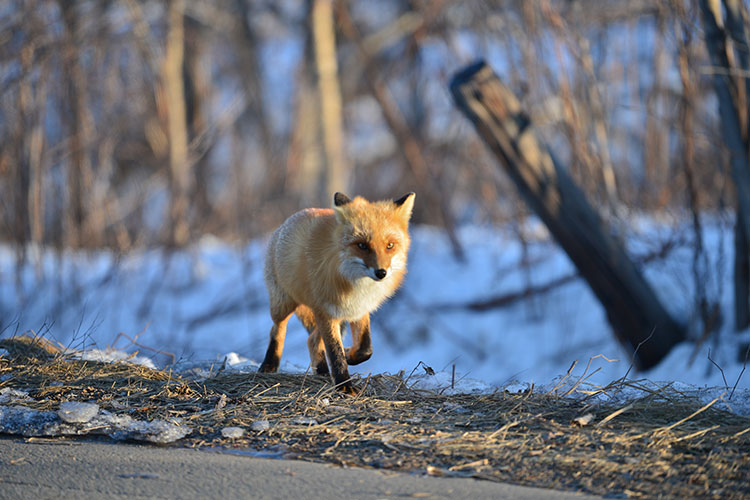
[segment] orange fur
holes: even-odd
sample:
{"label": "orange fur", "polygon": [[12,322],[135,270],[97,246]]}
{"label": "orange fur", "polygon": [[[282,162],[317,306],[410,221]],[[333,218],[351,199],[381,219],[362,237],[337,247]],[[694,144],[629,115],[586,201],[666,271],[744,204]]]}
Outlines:
{"label": "orange fur", "polygon": [[[335,380],[346,392],[352,392],[347,365],[361,362],[369,358],[371,352],[369,314],[395,293],[403,280],[410,241],[408,227],[415,196],[411,193],[396,201],[369,202],[360,196],[350,200],[337,192],[332,209],[305,209],[289,217],[272,235],[266,256],[265,279],[269,294],[273,326],[268,350],[260,371],[276,372],[281,357],[288,318],[295,311],[311,335],[308,340],[312,366],[319,373],[328,373],[328,367],[323,353],[327,354]],[[353,335],[353,346],[345,352],[342,346],[340,328],[342,322],[350,322]]]}

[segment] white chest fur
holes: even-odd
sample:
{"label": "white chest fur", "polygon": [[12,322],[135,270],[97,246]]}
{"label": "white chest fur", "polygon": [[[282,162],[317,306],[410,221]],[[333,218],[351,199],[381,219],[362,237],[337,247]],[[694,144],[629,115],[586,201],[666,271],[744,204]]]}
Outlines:
{"label": "white chest fur", "polygon": [[334,318],[349,321],[358,319],[374,310],[388,297],[390,288],[386,280],[382,281],[375,281],[368,277],[362,277],[353,282],[354,288],[342,300],[339,304],[332,304],[328,306],[328,313]]}

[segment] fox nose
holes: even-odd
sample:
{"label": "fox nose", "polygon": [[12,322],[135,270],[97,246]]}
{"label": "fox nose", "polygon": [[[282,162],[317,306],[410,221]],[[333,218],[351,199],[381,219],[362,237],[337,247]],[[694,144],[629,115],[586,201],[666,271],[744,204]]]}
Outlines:
{"label": "fox nose", "polygon": [[381,280],[386,277],[387,273],[386,269],[381,269],[383,268],[379,269],[376,269],[374,273],[377,280]]}

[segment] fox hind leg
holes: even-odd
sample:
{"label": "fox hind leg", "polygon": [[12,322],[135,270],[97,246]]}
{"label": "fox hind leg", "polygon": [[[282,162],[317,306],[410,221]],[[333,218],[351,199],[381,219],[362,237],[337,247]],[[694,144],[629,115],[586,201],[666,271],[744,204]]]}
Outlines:
{"label": "fox hind leg", "polygon": [[329,368],[326,360],[325,347],[321,336],[318,330],[316,328],[309,336],[307,340],[308,349],[310,354],[311,364],[317,375],[329,375]]}
{"label": "fox hind leg", "polygon": [[270,338],[268,348],[264,360],[260,366],[259,372],[266,373],[272,373],[277,371],[279,367],[284,345],[288,321],[297,306],[290,300],[271,300],[271,316],[274,323],[270,332]]}
{"label": "fox hind leg", "polygon": [[309,334],[307,341],[311,365],[317,375],[329,375],[329,370],[328,365],[326,360],[325,349],[320,333],[316,327],[314,315],[311,309],[301,304],[295,311],[297,316],[303,325],[307,330]]}

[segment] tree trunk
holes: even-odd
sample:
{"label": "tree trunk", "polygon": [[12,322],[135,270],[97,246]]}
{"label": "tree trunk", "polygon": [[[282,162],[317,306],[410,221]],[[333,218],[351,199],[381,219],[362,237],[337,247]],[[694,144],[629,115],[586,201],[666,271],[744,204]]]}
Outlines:
{"label": "tree trunk", "polygon": [[[201,29],[198,22],[190,18],[185,18],[185,61],[183,69],[183,75],[186,109],[186,120],[188,131],[188,140],[193,141],[205,135],[208,128],[208,113],[206,104],[210,102],[211,84],[209,70],[201,65],[202,60],[207,56],[204,49]],[[210,230],[209,222],[212,218],[213,210],[212,202],[209,196],[209,189],[211,178],[211,170],[208,157],[211,146],[207,144],[199,154],[194,154],[193,178],[191,197],[195,215],[198,220],[194,220],[192,224],[198,224],[201,230]]]}
{"label": "tree trunk", "polygon": [[[255,14],[252,8],[256,3],[245,0],[234,0],[241,19],[240,30],[237,35],[243,48],[239,54],[242,71],[242,79],[247,105],[238,121],[246,142],[249,137],[257,137],[257,151],[251,151],[252,145],[246,153],[258,154],[257,165],[264,165],[264,183],[259,186],[253,185],[247,195],[257,197],[256,193],[272,193],[272,197],[283,194],[287,180],[279,159],[281,155],[277,145],[278,141],[273,133],[270,117],[275,110],[266,108],[269,103],[263,87],[262,75],[263,71],[260,59],[261,38],[256,33],[252,23]],[[252,170],[252,162],[245,158],[245,170]],[[243,204],[249,209],[248,199]],[[257,131],[252,129],[253,126],[257,127]]]}
{"label": "tree trunk", "polygon": [[321,115],[320,104],[316,90],[316,78],[314,66],[314,52],[312,32],[311,12],[308,12],[305,26],[304,47],[297,71],[294,115],[286,171],[287,187],[303,205],[316,206],[321,203],[330,203],[330,194],[325,193],[323,169],[323,153],[320,146],[322,139],[320,115]]}
{"label": "tree trunk", "polygon": [[326,169],[326,196],[330,197],[335,192],[346,190],[347,183],[347,171],[343,146],[342,117],[342,101],[338,78],[338,70],[334,21],[333,0],[313,0],[311,16],[312,31],[318,80],[319,97],[321,105],[321,118]]}
{"label": "tree trunk", "polygon": [[62,14],[64,30],[62,47],[65,99],[69,108],[64,110],[64,120],[70,132],[70,145],[68,149],[70,156],[66,175],[68,204],[64,238],[66,245],[74,247],[94,244],[85,223],[88,213],[92,181],[92,168],[90,156],[92,121],[87,100],[87,78],[80,60],[79,47],[79,20],[75,11],[77,3],[58,0]]}
{"label": "tree trunk", "polygon": [[743,215],[738,209],[736,213],[737,220],[734,227],[734,247],[735,251],[734,258],[734,271],[733,276],[734,280],[735,330],[740,331],[750,326],[750,294],[748,288],[750,281],[750,263],[749,254],[750,250],[741,219]]}
{"label": "tree trunk", "polygon": [[[735,68],[728,57],[727,37],[719,0],[702,0],[699,2],[705,33],[705,41],[711,62],[714,68],[713,81],[719,107],[719,113],[724,139],[730,154],[731,170],[737,193],[737,218],[735,230],[735,261],[734,278],[735,324],[738,329],[745,328],[750,320],[750,277],[747,252],[750,235],[750,169],[748,164],[747,109],[748,82],[739,81],[731,74]],[[746,30],[745,24],[741,19],[741,6],[735,1],[729,0],[724,2],[727,9],[727,23],[738,50],[738,58],[743,70],[747,70],[748,62]]]}
{"label": "tree trunk", "polygon": [[170,201],[170,244],[177,246],[185,246],[189,237],[188,212],[188,197],[191,190],[191,174],[188,159],[188,134],[185,95],[183,76],[184,52],[184,20],[185,0],[171,0],[168,4],[168,22],[166,46],[163,64],[162,83],[167,114],[167,127],[169,142]]}
{"label": "tree trunk", "polygon": [[610,236],[597,213],[586,199],[584,194],[539,142],[528,117],[521,109],[518,101],[485,63],[479,62],[456,74],[451,83],[451,90],[458,108],[473,122],[480,136],[499,160],[529,206],[541,219],[574,263],[601,303],[618,340],[633,353],[634,363],[639,369],[647,369],[657,364],[674,345],[685,338],[685,329],[671,317],[617,240]]}

